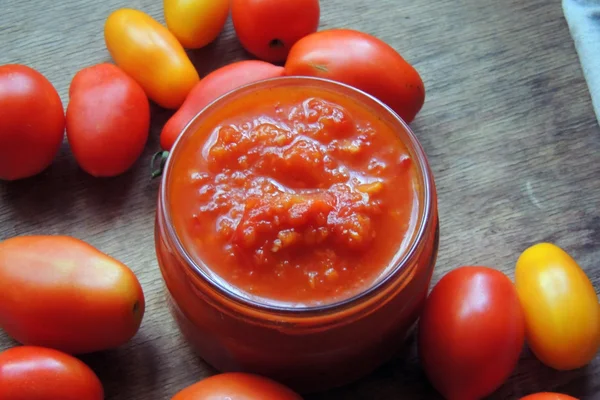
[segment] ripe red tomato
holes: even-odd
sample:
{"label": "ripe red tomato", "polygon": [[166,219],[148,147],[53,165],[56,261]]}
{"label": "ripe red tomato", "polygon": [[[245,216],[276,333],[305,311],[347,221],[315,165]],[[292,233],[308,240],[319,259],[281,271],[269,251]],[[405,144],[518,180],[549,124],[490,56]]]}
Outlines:
{"label": "ripe red tomato", "polygon": [[266,62],[255,60],[247,60],[230,64],[212,72],[200,81],[192,90],[181,107],[167,122],[162,130],[160,139],[161,147],[165,150],[170,150],[178,136],[195,115],[210,103],[222,95],[241,86],[255,82],[260,80],[282,76],[284,71],[283,68]]}
{"label": "ripe red tomato", "polygon": [[133,337],[139,329],[145,310],[145,301],[142,288],[134,273],[126,266],[81,240],[66,236],[18,236],[0,242],[0,328],[13,338],[23,344],[47,347],[73,354],[89,353],[118,347]]}
{"label": "ripe red tomato", "polygon": [[41,347],[27,346],[21,346],[12,348],[0,353],[0,400],[102,400],[104,396],[102,384],[92,370],[80,360],[74,357],[56,350]]}
{"label": "ripe red tomato", "polygon": [[317,31],[320,17],[320,6],[318,0],[232,0],[231,5],[232,21],[237,35],[243,47],[255,56],[266,61],[275,62],[283,62],[294,44],[303,37]]}
{"label": "ripe red tomato", "polygon": [[55,157],[63,140],[65,123],[64,111],[60,97],[54,87],[42,74],[27,66],[14,64],[0,66],[0,180],[15,180],[30,177],[41,172],[51,164]]}
{"label": "ripe red tomato", "polygon": [[509,278],[501,272],[487,267],[461,267],[445,275],[433,289],[427,301],[419,323],[418,343],[420,359],[427,375],[434,387],[449,400],[475,400],[489,395],[505,382],[517,364],[524,342],[525,335],[524,316],[515,288]]}
{"label": "ripe red tomato", "polygon": [[580,400],[576,398],[568,395],[556,393],[546,392],[541,392],[543,393],[538,393],[529,395],[521,398],[520,400]]}
{"label": "ripe red tomato", "polygon": [[171,400],[202,400],[207,399],[250,400],[260,399],[261,400],[302,400],[301,396],[279,383],[264,377],[256,375],[244,373],[222,373],[204,379],[182,390],[175,395]]}
{"label": "ripe red tomato", "polygon": [[332,29],[311,34],[298,41],[292,48],[285,65],[286,75],[301,75],[325,78],[341,82],[357,88],[377,98],[391,108],[408,123],[412,121],[423,106],[425,95],[424,85],[418,72],[393,48],[381,40],[365,33],[347,29]]}
{"label": "ripe red tomato", "polygon": [[148,99],[142,87],[118,67],[112,64],[104,63],[82,69],[76,74],[70,86],[70,101],[67,109],[66,120],[67,135],[70,146],[76,160],[83,170],[96,177],[110,177],[118,175],[129,169],[140,156],[147,141],[150,122],[150,108]]}

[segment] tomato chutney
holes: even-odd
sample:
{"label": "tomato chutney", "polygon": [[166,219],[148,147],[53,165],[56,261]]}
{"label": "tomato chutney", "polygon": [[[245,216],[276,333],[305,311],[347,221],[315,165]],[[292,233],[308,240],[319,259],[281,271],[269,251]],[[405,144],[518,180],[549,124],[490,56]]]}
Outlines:
{"label": "tomato chutney", "polygon": [[411,130],[394,112],[373,98],[349,86],[314,78],[288,77],[263,81],[232,91],[201,111],[182,133],[170,155],[163,176],[158,205],[156,229],[157,258],[169,293],[171,308],[183,333],[204,359],[221,371],[245,371],[269,376],[304,392],[338,386],[364,375],[396,354],[421,311],[437,254],[438,228],[435,185],[423,150]]}

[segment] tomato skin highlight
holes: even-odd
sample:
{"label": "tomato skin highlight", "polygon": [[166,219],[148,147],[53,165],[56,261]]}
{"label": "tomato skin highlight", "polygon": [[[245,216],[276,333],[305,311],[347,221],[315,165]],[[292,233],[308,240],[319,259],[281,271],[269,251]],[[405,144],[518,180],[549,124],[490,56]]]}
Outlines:
{"label": "tomato skin highlight", "polygon": [[218,399],[241,400],[302,400],[302,397],[285,386],[275,381],[261,376],[244,373],[222,373],[204,379],[182,390],[175,395],[171,400],[203,400]]}
{"label": "tomato skin highlight", "polygon": [[297,42],[290,51],[285,67],[287,76],[301,75],[325,78],[341,82],[357,88],[375,97],[393,109],[405,122],[411,123],[425,102],[425,91],[423,82],[418,72],[396,50],[380,39],[362,32],[348,29],[332,29],[318,32],[307,36]]}
{"label": "tomato skin highlight", "polygon": [[64,138],[65,118],[62,102],[55,88],[42,74],[27,66],[16,64],[0,65],[0,180],[10,181],[27,178],[38,174],[44,170],[52,163],[58,152]]}
{"label": "tomato skin highlight", "polygon": [[255,60],[246,60],[227,65],[212,72],[202,79],[192,90],[181,107],[167,122],[163,128],[160,138],[161,147],[165,150],[170,150],[177,138],[193,117],[214,100],[232,90],[244,85],[252,83],[260,80],[282,76],[284,71],[283,67],[276,66],[266,62]]}
{"label": "tomato skin highlight", "polygon": [[558,393],[544,392],[540,392],[542,393],[537,393],[528,395],[524,397],[520,398],[520,400],[580,400],[576,398],[568,395]]}
{"label": "tomato skin highlight", "polygon": [[595,289],[589,279],[573,258],[558,246],[548,243],[539,243],[528,248],[520,256],[516,263],[515,276],[516,287],[525,313],[527,342],[532,351],[541,362],[557,370],[569,370],[579,368],[589,363],[597,354],[600,344],[600,307]]}
{"label": "tomato skin highlight", "polygon": [[231,5],[232,21],[237,35],[243,47],[250,53],[262,60],[279,63],[285,61],[292,46],[303,37],[317,31],[320,17],[320,6],[318,0],[232,0]]}
{"label": "tomato skin highlight", "polygon": [[184,48],[195,49],[202,48],[215,40],[224,27],[229,13],[229,4],[230,0],[164,0],[163,4],[165,20],[168,28],[180,42]]}
{"label": "tomato skin highlight", "polygon": [[122,263],[108,256],[81,240],[65,236],[18,236],[0,242],[0,327],[11,337],[23,344],[53,348],[71,354],[89,353],[118,347],[133,337],[140,326],[145,307],[143,291],[134,273]]}
{"label": "tomato skin highlight", "polygon": [[20,346],[6,350],[0,354],[0,400],[101,400],[105,397],[102,384],[93,371],[79,359],[56,350],[41,347],[29,346]]}
{"label": "tomato skin highlight", "polygon": [[67,110],[67,138],[76,160],[83,170],[96,177],[110,177],[122,174],[132,166],[142,153],[148,138],[150,119],[150,106],[146,95],[140,85],[115,65],[106,63],[85,68],[77,73],[73,79],[70,88],[70,100]]}
{"label": "tomato skin highlight", "polygon": [[524,344],[524,318],[520,303],[513,285],[509,278],[501,272],[488,267],[469,266],[456,269],[445,275],[433,289],[427,301],[419,322],[418,341],[419,355],[426,374],[435,388],[449,400],[471,400],[480,399],[490,394],[503,384],[515,368]]}
{"label": "tomato skin highlight", "polygon": [[120,9],[113,12],[106,20],[104,31],[106,45],[109,52],[117,65],[140,84],[150,99],[162,107],[169,109],[178,108],[184,101],[187,95],[199,79],[198,73],[181,45],[175,37],[168,29],[146,14],[140,11],[132,9]]}

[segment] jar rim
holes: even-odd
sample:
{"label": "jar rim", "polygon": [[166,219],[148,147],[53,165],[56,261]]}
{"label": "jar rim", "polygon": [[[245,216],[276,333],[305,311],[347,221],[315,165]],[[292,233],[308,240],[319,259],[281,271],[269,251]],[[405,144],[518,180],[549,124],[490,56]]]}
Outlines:
{"label": "jar rim", "polygon": [[[238,87],[217,98],[197,113],[182,130],[171,149],[164,167],[159,191],[159,198],[164,207],[159,207],[168,234],[172,240],[175,249],[195,275],[224,297],[242,306],[263,312],[292,315],[296,317],[335,312],[349,308],[370,298],[381,289],[387,286],[406,269],[418,252],[420,244],[427,233],[432,214],[434,186],[425,152],[415,134],[405,121],[388,106],[373,96],[361,90],[346,84],[323,78],[296,76],[265,79]],[[382,276],[367,288],[347,298],[326,304],[310,305],[299,307],[285,306],[257,301],[237,293],[221,283],[207,272],[212,269],[201,260],[193,257],[184,245],[174,226],[168,201],[168,185],[174,159],[183,139],[195,132],[193,128],[202,117],[226,102],[229,98],[244,92],[252,92],[270,84],[317,85],[334,90],[345,90],[350,92],[355,100],[367,107],[377,110],[380,115],[387,114],[391,121],[400,125],[406,134],[407,141],[403,140],[404,145],[416,156],[419,174],[422,181],[422,207],[415,227],[411,229],[412,235],[409,246],[403,250],[400,258],[395,257],[390,263],[395,265]]]}

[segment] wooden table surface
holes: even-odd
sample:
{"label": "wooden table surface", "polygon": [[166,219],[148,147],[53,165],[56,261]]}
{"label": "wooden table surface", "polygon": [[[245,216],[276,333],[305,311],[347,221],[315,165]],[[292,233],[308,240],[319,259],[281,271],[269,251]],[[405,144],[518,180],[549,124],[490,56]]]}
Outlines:
{"label": "wooden table surface", "polygon": [[[441,246],[433,283],[447,271],[464,264],[487,264],[512,274],[519,253],[534,242],[551,241],[568,250],[586,270],[596,288],[600,287],[600,131],[593,115],[590,98],[558,0],[438,0],[396,1],[322,0],[322,28],[351,27],[371,33],[390,43],[421,72],[427,92],[425,106],[412,125],[429,157],[437,181],[441,224]],[[154,253],[153,228],[158,181],[149,180],[149,159],[158,148],[158,133],[170,114],[154,106],[151,136],[143,157],[129,173],[115,179],[97,180],[79,171],[65,143],[54,165],[39,177],[9,184],[0,183],[0,239],[27,234],[65,234],[81,238],[132,267],[142,282],[148,304],[145,318],[137,336],[123,348],[83,357],[104,382],[107,400],[167,399],[182,388],[214,372],[191,352],[180,336],[165,305],[164,289]],[[104,20],[112,10],[124,6],[142,9],[163,22],[161,0],[30,0],[22,1],[0,0],[0,63],[24,63],[39,70],[53,82],[66,106],[69,81],[80,68],[109,60],[102,33]],[[407,353],[355,384],[307,399],[438,399],[426,381],[415,354],[414,338]],[[585,399],[600,399],[600,359],[578,371],[558,372],[544,367],[526,350],[510,380],[490,398],[515,399],[521,395],[544,390],[562,391]],[[225,32],[209,47],[191,54],[202,75],[231,61],[247,58],[228,25]],[[0,350],[16,344],[0,332]]]}

